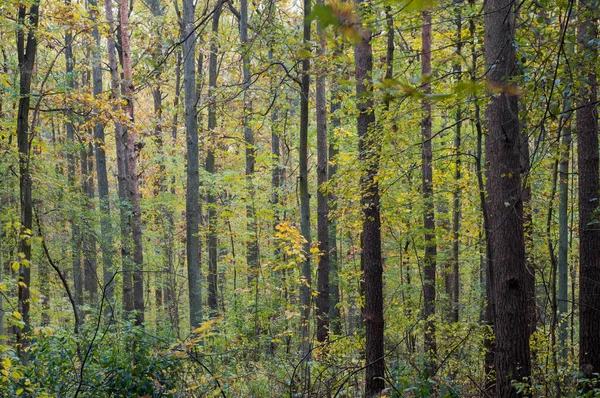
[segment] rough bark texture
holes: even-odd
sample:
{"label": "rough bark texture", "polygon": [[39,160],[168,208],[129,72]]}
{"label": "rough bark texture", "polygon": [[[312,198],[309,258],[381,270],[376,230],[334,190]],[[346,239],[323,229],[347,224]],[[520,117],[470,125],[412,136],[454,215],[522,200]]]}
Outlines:
{"label": "rough bark texture", "polygon": [[190,320],[190,326],[192,330],[200,326],[202,322],[201,275],[200,262],[199,215],[199,165],[196,75],[195,59],[196,35],[194,31],[195,13],[194,0],[184,0],[183,5],[183,36],[185,40],[183,44],[183,54],[185,105],[186,138],[187,150],[186,154],[187,160],[186,209],[186,250],[189,296]]}
{"label": "rough bark texture", "polygon": [[131,230],[133,241],[133,305],[135,312],[135,323],[140,326],[144,321],[143,251],[142,240],[142,226],[137,167],[136,146],[134,128],[134,89],[130,40],[129,33],[129,2],[125,0],[120,0],[120,36],[123,72],[124,97],[126,101],[125,109],[132,125],[130,131],[126,131],[126,141],[127,183],[128,195],[131,205],[130,214],[128,222]]}
{"label": "rough bark texture", "polygon": [[[37,40],[34,30],[38,26],[39,16],[39,1],[37,0],[32,3],[28,11],[23,3],[18,6],[18,28],[16,36],[20,86],[17,116],[17,135],[19,159],[20,199],[20,218],[23,239],[19,239],[19,253],[24,253],[19,270],[19,280],[18,293],[18,308],[25,326],[17,332],[17,351],[20,358],[26,363],[27,355],[25,350],[27,343],[25,336],[30,330],[30,294],[31,272],[30,266],[31,254],[31,240],[29,236],[33,235],[33,223],[32,180],[30,172],[30,162],[31,148],[30,144],[31,134],[29,123],[29,117],[31,85],[37,49]],[[30,29],[26,32],[24,24],[29,24]]]}
{"label": "rough bark texture", "polygon": [[[134,310],[133,301],[133,288],[130,234],[130,230],[128,220],[129,208],[128,210],[129,196],[127,185],[126,138],[126,131],[121,123],[116,118],[115,123],[115,137],[117,161],[117,170],[120,222],[122,273],[122,290],[123,316],[126,318],[129,313]],[[111,79],[111,93],[114,104],[114,110],[118,111],[121,95],[115,38],[111,34],[107,38],[107,50]],[[105,10],[105,16],[110,32],[115,32],[115,23],[113,15],[113,5],[112,0],[104,0]]]}
{"label": "rough bark texture", "polygon": [[[361,244],[362,253],[361,262],[364,272],[363,284],[365,300],[364,315],[366,327],[366,373],[365,396],[370,397],[378,395],[384,388],[384,373],[385,369],[384,354],[383,282],[383,267],[381,253],[381,231],[379,187],[376,178],[379,166],[379,154],[380,150],[376,132],[372,85],[373,57],[371,42],[372,32],[367,28],[361,28],[360,36],[355,45],[355,67],[357,106],[359,113],[357,120],[357,130],[359,138],[359,155],[361,167],[360,187],[361,191],[361,204],[363,212],[363,221]],[[365,5],[364,11],[369,12],[368,3],[360,1],[361,5]]]}
{"label": "rough bark texture", "polygon": [[516,4],[511,0],[488,0],[484,5],[485,21],[485,38],[484,45],[488,82],[494,89],[486,110],[488,133],[486,138],[487,181],[490,241],[491,245],[494,283],[496,348],[495,352],[496,396],[511,397],[518,395],[516,389],[510,384],[514,381],[525,382],[531,371],[529,342],[530,328],[530,306],[523,224],[523,210],[520,165],[521,148],[520,129],[518,115],[518,99],[511,90],[512,80],[516,73],[514,38],[516,14]]}
{"label": "rough bark texture", "polygon": [[[303,251],[305,258],[302,264],[302,269],[301,273],[303,281],[300,287],[301,311],[301,328],[302,352],[305,357],[309,351],[310,322],[309,324],[311,301],[311,277],[310,254],[311,243],[310,226],[310,197],[308,189],[308,132],[309,110],[310,61],[309,57],[305,57],[302,61],[301,95],[300,102],[300,129],[299,134],[300,138],[299,149],[299,185],[301,233],[305,240],[303,247]],[[310,41],[311,29],[310,22],[305,21],[303,31],[303,43],[307,50],[310,51]],[[311,14],[311,0],[304,0],[304,13],[305,17]]]}
{"label": "rough bark texture", "polygon": [[597,97],[597,82],[595,68],[597,57],[596,41],[598,34],[597,30],[598,4],[597,0],[581,0],[578,4],[579,27],[577,33],[578,52],[581,58],[578,68],[580,75],[580,85],[576,115],[576,124],[578,155],[579,185],[579,229],[580,245],[579,249],[580,261],[579,269],[580,279],[579,312],[580,316],[579,325],[580,332],[579,357],[579,364],[585,375],[589,377],[600,370],[600,278],[600,231],[597,210],[600,187],[599,174],[598,130]]}
{"label": "rough bark texture", "polygon": [[[424,335],[425,343],[424,347],[428,360],[428,369],[431,375],[435,372],[434,358],[436,353],[435,328],[435,312],[436,290],[435,285],[437,249],[435,235],[435,219],[433,197],[433,186],[432,147],[432,133],[431,102],[425,97],[422,103],[423,118],[421,124],[422,140],[422,157],[421,161],[422,177],[422,192],[425,205],[423,217],[423,223],[425,234],[425,251],[423,261],[423,282],[424,316],[426,320]],[[431,13],[427,9],[423,12],[422,31],[422,55],[421,64],[422,78],[426,79],[423,88],[424,94],[431,94],[429,80],[431,73]]]}
{"label": "rough bark texture", "polygon": [[[326,76],[326,72],[324,67],[325,43],[322,27],[318,24],[319,43],[316,56],[320,59],[321,68],[316,71],[316,117],[317,139],[317,224],[319,256],[317,276],[318,294],[316,301],[317,331],[317,342],[323,342],[327,339],[329,328],[329,274],[330,270],[329,261],[329,212],[328,197],[326,189],[328,158],[327,135]],[[318,4],[323,4],[323,0],[319,0]]]}

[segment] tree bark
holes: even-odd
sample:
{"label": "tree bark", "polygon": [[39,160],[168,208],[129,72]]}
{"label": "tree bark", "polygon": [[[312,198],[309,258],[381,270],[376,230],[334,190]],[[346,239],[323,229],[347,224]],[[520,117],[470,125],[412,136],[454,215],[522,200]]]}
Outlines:
{"label": "tree bark", "polygon": [[530,303],[524,239],[522,191],[520,167],[521,144],[518,111],[518,97],[514,95],[513,80],[517,72],[516,66],[514,41],[516,14],[516,4],[510,0],[489,0],[484,4],[485,22],[485,36],[484,47],[488,84],[494,88],[486,112],[488,131],[486,138],[487,182],[490,241],[492,255],[495,308],[495,323],[496,341],[495,345],[496,395],[503,397],[518,396],[517,391],[512,385],[513,381],[526,382],[531,372],[529,341],[530,331]]}
{"label": "tree bark", "polygon": [[[366,373],[365,396],[370,397],[377,396],[384,388],[385,367],[384,356],[383,280],[383,266],[381,252],[380,196],[377,179],[380,149],[375,121],[372,72],[373,68],[372,33],[368,27],[361,27],[354,49],[357,105],[358,112],[357,129],[359,140],[359,157],[361,168],[361,176],[360,181],[362,214],[361,263],[364,273],[363,283],[365,300],[364,315],[366,326]],[[366,13],[371,11],[366,0],[361,0],[359,4]]]}
{"label": "tree bark", "polygon": [[[328,163],[326,86],[325,55],[326,45],[323,28],[319,22],[317,30],[319,41],[316,57],[320,62],[321,67],[316,70],[316,113],[317,147],[317,225],[319,255],[318,260],[317,281],[318,295],[316,300],[317,332],[317,341],[321,343],[327,340],[329,329],[329,274],[330,270],[329,259],[330,252],[329,245],[329,209],[327,189],[327,169]],[[318,0],[318,4],[323,4],[323,0]]]}
{"label": "tree bark", "polygon": [[[222,9],[222,4],[220,1],[214,12],[212,19],[212,33],[210,49],[209,66],[209,93],[208,116],[208,128],[209,132],[213,137],[207,148],[207,152],[205,166],[207,172],[211,175],[215,175],[215,155],[214,157],[217,121],[215,92],[217,84],[218,72],[218,46],[217,39],[219,28],[219,22]],[[208,304],[211,317],[215,317],[218,313],[218,291],[217,287],[218,269],[218,250],[217,221],[216,192],[212,183],[208,188],[206,198],[208,218],[208,233],[207,237],[208,255]]]}
{"label": "tree bark", "polygon": [[135,312],[135,321],[137,326],[144,323],[144,301],[143,268],[142,225],[138,179],[134,121],[134,88],[129,30],[129,0],[120,0],[120,29],[119,28],[122,55],[124,97],[126,102],[125,110],[131,124],[131,128],[124,129],[127,139],[125,148],[127,160],[127,180],[128,194],[131,205],[131,213],[129,219],[129,226],[132,232],[133,244],[133,305]]}
{"label": "tree bark", "polygon": [[[37,50],[37,40],[35,33],[39,20],[39,0],[34,0],[28,10],[22,2],[18,8],[18,29],[16,34],[19,76],[19,96],[17,116],[17,127],[16,132],[17,136],[19,157],[20,205],[21,238],[19,240],[19,253],[23,254],[19,270],[19,280],[18,291],[18,309],[22,317],[25,327],[17,332],[17,352],[22,361],[27,362],[27,354],[25,348],[29,345],[25,336],[31,329],[30,316],[30,295],[31,273],[30,265],[31,257],[31,237],[33,233],[33,224],[32,181],[30,170],[31,142],[31,134],[29,122],[30,97],[32,80]],[[25,23],[29,24],[29,30],[25,32]],[[28,21],[25,20],[28,13]]]}
{"label": "tree bark", "polygon": [[[422,191],[425,207],[423,218],[423,223],[425,234],[425,246],[423,274],[424,274],[423,282],[424,316],[426,320],[424,336],[425,343],[424,347],[428,363],[428,369],[431,376],[435,373],[435,363],[434,359],[436,354],[435,321],[436,288],[435,287],[437,251],[435,233],[435,218],[433,198],[432,138],[431,104],[428,98],[424,98],[422,102],[423,118],[421,124],[422,140]],[[432,93],[429,81],[431,76],[431,13],[428,9],[423,12],[422,33],[422,68],[423,90],[426,95]]]}
{"label": "tree bark", "polygon": [[598,14],[598,2],[594,0],[581,0],[578,4],[579,25],[577,32],[578,52],[581,58],[578,67],[580,84],[576,116],[576,124],[578,155],[579,187],[579,235],[580,239],[579,254],[580,259],[579,270],[580,283],[579,306],[580,320],[579,364],[586,377],[592,377],[592,373],[600,372],[600,309],[600,229],[598,225],[600,221],[597,210],[600,187],[599,174],[598,130],[597,99],[597,81],[595,69],[598,53],[596,45],[598,34],[597,22]]}
{"label": "tree bark", "polygon": [[[112,262],[113,257],[112,240],[112,227],[110,211],[108,175],[105,149],[106,145],[104,130],[104,125],[99,121],[94,122],[94,154],[98,184],[101,235],[100,244],[102,254],[103,276],[103,294],[106,304],[104,307],[104,315],[107,319],[111,319],[113,315],[114,295],[114,274]],[[103,82],[101,64],[101,54],[100,49],[101,41],[97,25],[98,17],[97,0],[90,0],[90,17],[94,26],[92,34],[94,40],[92,54],[92,65],[93,93],[96,100],[103,93]]]}
{"label": "tree bark", "polygon": [[[301,272],[302,282],[300,286],[301,321],[301,350],[304,357],[308,355],[310,348],[310,326],[311,288],[312,282],[310,260],[311,237],[310,230],[310,197],[308,189],[308,135],[309,113],[310,67],[310,59],[306,54],[302,60],[301,94],[300,101],[299,164],[300,221],[301,233],[305,241],[302,248],[304,256]],[[310,51],[311,24],[305,20],[303,30],[303,44],[306,51]],[[304,0],[303,8],[305,19],[311,14],[311,0]]]}

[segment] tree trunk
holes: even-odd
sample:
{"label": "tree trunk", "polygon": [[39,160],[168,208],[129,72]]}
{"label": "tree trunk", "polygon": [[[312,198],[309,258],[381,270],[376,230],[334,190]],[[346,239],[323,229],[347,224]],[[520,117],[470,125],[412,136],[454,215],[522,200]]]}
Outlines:
{"label": "tree trunk", "polygon": [[125,109],[131,124],[131,131],[126,131],[127,142],[125,146],[127,161],[127,184],[131,206],[131,214],[129,218],[129,226],[131,230],[133,239],[133,258],[134,262],[133,277],[133,307],[136,312],[135,317],[136,326],[144,323],[144,300],[143,267],[142,225],[137,168],[136,147],[134,125],[134,85],[132,73],[132,64],[129,31],[129,2],[125,0],[120,0],[120,30],[119,28],[122,55],[124,97],[126,102]]}
{"label": "tree trunk", "polygon": [[[425,97],[422,102],[423,118],[421,123],[422,139],[422,192],[425,205],[423,220],[425,235],[424,272],[423,287],[424,309],[424,316],[426,320],[424,338],[424,347],[428,363],[428,369],[431,376],[435,373],[435,367],[434,360],[436,353],[435,326],[435,311],[436,291],[435,284],[437,251],[435,233],[435,219],[433,197],[432,142],[431,102]],[[431,13],[428,9],[423,12],[422,33],[422,68],[423,90],[426,95],[431,93],[430,81],[431,71]]]}
{"label": "tree trunk", "polygon": [[[328,163],[326,86],[325,55],[326,45],[323,28],[319,22],[318,29],[319,43],[317,51],[317,57],[321,66],[316,72],[316,113],[317,147],[317,220],[318,243],[319,252],[317,277],[318,295],[316,300],[317,332],[317,341],[321,343],[327,340],[329,328],[329,274],[330,270],[329,259],[329,209],[327,189],[327,169]],[[319,4],[323,5],[323,0],[318,0]]]}
{"label": "tree trunk", "polygon": [[[210,49],[209,68],[209,93],[208,116],[208,127],[209,133],[212,137],[207,146],[207,152],[205,166],[207,172],[211,175],[215,175],[215,158],[214,154],[217,122],[215,90],[217,85],[218,69],[218,46],[217,39],[219,28],[219,22],[223,4],[219,3],[213,14],[212,21],[212,33]],[[218,312],[217,280],[218,276],[218,254],[217,219],[216,196],[214,184],[209,184],[206,197],[208,218],[208,234],[207,238],[208,254],[208,304],[211,317],[215,317]]]}
{"label": "tree trunk", "polygon": [[[107,319],[111,319],[113,315],[114,295],[114,274],[112,262],[113,255],[112,248],[112,226],[110,213],[109,188],[106,158],[105,147],[106,145],[104,131],[104,125],[97,120],[94,125],[94,154],[98,184],[100,219],[101,236],[100,243],[102,253],[103,275],[103,297],[106,302],[104,306],[104,315]],[[102,76],[100,47],[101,43],[99,32],[97,26],[98,17],[97,0],[90,0],[90,16],[94,26],[92,33],[94,41],[92,53],[92,64],[93,94],[96,99],[103,93],[103,83]]]}
{"label": "tree trunk", "polygon": [[199,165],[197,104],[195,54],[196,42],[196,34],[194,30],[195,18],[195,5],[193,0],[184,0],[183,5],[183,36],[185,40],[183,44],[185,107],[187,153],[186,216],[186,252],[188,271],[189,303],[190,311],[190,326],[192,330],[200,326],[202,322],[201,277],[200,262],[199,217]]}
{"label": "tree trunk", "polygon": [[[462,138],[461,136],[463,112],[462,105],[459,99],[457,102],[455,118],[455,131],[454,148],[456,159],[455,159],[454,182],[455,186],[453,192],[452,229],[452,261],[451,261],[449,298],[451,302],[451,315],[450,320],[453,322],[459,322],[459,304],[460,284],[459,241],[460,237],[461,199],[461,170],[462,166],[461,161],[461,144]],[[462,19],[461,10],[462,4],[457,4],[456,29],[456,52],[459,60],[462,59]],[[462,82],[462,69],[460,61],[454,67],[454,71],[457,75],[457,82]]]}
{"label": "tree trunk", "polygon": [[[17,351],[20,358],[26,363],[28,358],[25,348],[29,345],[25,336],[31,329],[30,318],[30,295],[31,273],[30,265],[31,257],[31,239],[33,228],[32,180],[30,172],[30,157],[31,153],[29,117],[31,84],[37,49],[37,40],[35,33],[39,19],[39,0],[34,0],[28,11],[25,5],[21,3],[18,8],[18,28],[16,36],[19,73],[19,95],[16,132],[18,144],[19,159],[20,205],[21,239],[19,239],[19,253],[24,253],[19,268],[19,280],[18,291],[18,309],[24,323],[25,327],[17,332]],[[25,32],[25,24],[29,25],[29,31]],[[28,13],[28,21],[25,20]]]}
{"label": "tree trunk", "polygon": [[[383,266],[381,254],[381,236],[380,203],[379,189],[377,179],[380,149],[377,130],[375,131],[375,118],[372,86],[373,56],[371,43],[372,33],[369,27],[361,27],[358,39],[355,44],[355,68],[357,107],[359,113],[357,119],[357,129],[359,140],[359,157],[361,168],[361,176],[360,180],[362,216],[361,258],[364,274],[363,282],[365,299],[364,316],[366,327],[366,373],[365,396],[370,397],[378,395],[384,388],[385,367],[384,356],[383,281]],[[361,4],[369,4],[361,0]]]}
{"label": "tree trunk", "polygon": [[[301,233],[305,241],[302,249],[305,257],[302,263],[301,276],[303,280],[300,286],[301,312],[301,350],[303,356],[307,356],[310,349],[310,330],[311,284],[310,250],[311,246],[310,223],[310,197],[308,189],[308,124],[309,120],[310,60],[308,56],[305,56],[302,61],[301,95],[300,102],[299,161],[299,182],[300,204],[300,215]],[[309,22],[305,20],[303,30],[303,41],[306,51],[310,51],[310,44],[311,26]],[[309,16],[311,12],[311,4],[310,0],[304,0],[304,14],[305,18]]]}
{"label": "tree trunk", "polygon": [[516,15],[516,4],[510,0],[489,0],[484,4],[485,22],[485,36],[484,47],[488,84],[495,89],[486,110],[488,133],[486,137],[487,181],[490,241],[492,255],[495,307],[495,323],[496,341],[495,345],[496,395],[503,397],[518,396],[517,391],[512,385],[512,381],[525,382],[531,371],[529,342],[530,328],[530,304],[523,224],[523,210],[520,166],[521,147],[520,130],[518,114],[518,99],[511,86],[516,70],[514,39]]}
{"label": "tree trunk", "polygon": [[[92,308],[96,308],[98,301],[98,285],[97,262],[97,252],[95,235],[93,229],[93,223],[88,222],[83,231],[82,237],[83,249],[83,260],[84,286],[88,296],[86,300]],[[92,214],[94,210],[94,200],[95,194],[94,190],[93,167],[93,147],[90,140],[90,142],[87,146],[83,143],[81,164],[82,172],[82,189],[85,195],[86,211]],[[91,137],[93,133],[89,131]]]}
{"label": "tree trunk", "polygon": [[[71,255],[75,300],[78,306],[84,305],[83,292],[83,288],[84,284],[81,263],[81,231],[77,220],[81,217],[74,215],[75,209],[71,209],[71,215],[70,219],[71,227]],[[74,114],[69,105],[66,111],[66,118],[65,127],[68,143],[68,147],[66,152],[68,181],[70,186],[77,197],[73,204],[76,206],[79,202],[79,195],[80,191],[76,185],[76,160],[75,155],[78,146],[75,140],[75,128],[73,122]],[[73,40],[71,29],[67,28],[65,35],[65,85],[68,92],[73,92],[75,88],[74,75],[74,66],[72,42]],[[65,6],[68,7],[72,6],[70,0],[65,0]]]}
{"label": "tree trunk", "polygon": [[592,377],[592,373],[596,373],[600,371],[600,297],[600,229],[598,225],[600,218],[597,213],[598,197],[600,186],[598,167],[599,168],[597,98],[597,87],[595,67],[597,58],[596,42],[598,34],[597,23],[598,13],[596,0],[581,0],[578,4],[579,25],[577,33],[578,53],[581,58],[578,66],[580,85],[576,115],[576,121],[578,156],[579,187],[580,287],[579,301],[580,325],[579,364],[586,377]]}

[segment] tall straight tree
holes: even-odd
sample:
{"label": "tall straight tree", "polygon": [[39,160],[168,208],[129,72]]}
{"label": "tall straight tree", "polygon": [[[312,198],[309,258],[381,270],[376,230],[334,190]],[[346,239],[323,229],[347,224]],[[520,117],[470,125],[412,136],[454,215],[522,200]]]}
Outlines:
{"label": "tall straight tree", "polygon": [[[431,102],[426,96],[422,101],[423,117],[421,122],[422,144],[422,156],[421,160],[422,178],[422,193],[425,205],[423,217],[423,223],[425,234],[425,247],[423,272],[424,276],[423,284],[424,314],[426,320],[424,337],[425,343],[424,347],[428,360],[430,374],[434,373],[433,357],[436,353],[435,328],[435,312],[436,290],[435,285],[437,249],[435,235],[435,218],[433,196],[432,138]],[[423,90],[426,95],[431,93],[431,86],[429,82],[431,75],[431,11],[426,9],[423,13],[422,28],[422,39],[421,68],[423,83]]]}
{"label": "tall straight tree", "polygon": [[242,48],[243,90],[243,126],[245,145],[245,169],[248,194],[248,199],[246,204],[247,226],[248,237],[246,244],[246,256],[248,271],[248,283],[255,282],[254,288],[258,290],[258,284],[259,250],[256,220],[255,213],[255,193],[254,184],[255,160],[256,154],[254,133],[250,124],[252,119],[251,115],[252,111],[252,104],[250,91],[250,81],[251,77],[250,68],[250,48],[248,40],[248,0],[240,0],[240,37]]}
{"label": "tall straight tree", "polygon": [[30,266],[31,254],[31,238],[33,226],[32,178],[30,173],[31,135],[29,120],[31,86],[34,70],[38,43],[35,30],[39,22],[39,0],[34,0],[27,10],[25,3],[19,3],[17,14],[17,28],[16,37],[19,77],[19,96],[17,116],[17,135],[19,159],[20,207],[21,238],[19,240],[19,253],[22,253],[22,259],[19,268],[19,282],[24,282],[18,284],[18,309],[24,323],[25,327],[17,331],[17,352],[22,360],[27,361],[26,349],[27,343],[24,335],[30,331],[30,298],[31,270]]}
{"label": "tall straight tree", "polygon": [[[329,328],[329,276],[330,272],[329,257],[330,252],[329,245],[329,209],[327,187],[326,188],[328,167],[326,84],[326,73],[324,60],[326,45],[322,24],[319,22],[317,29],[319,40],[317,56],[321,61],[320,66],[316,71],[316,117],[317,139],[317,221],[319,257],[317,275],[318,295],[316,300],[317,308],[317,342],[323,342],[327,339]],[[319,5],[323,5],[323,0],[318,0]]]}
{"label": "tall straight tree", "polygon": [[[383,296],[383,267],[381,249],[380,195],[377,179],[379,168],[379,156],[380,150],[376,128],[373,95],[373,54],[371,42],[372,33],[369,27],[361,26],[359,30],[354,50],[357,106],[358,111],[357,126],[359,141],[359,157],[361,169],[360,185],[362,214],[361,263],[364,272],[363,283],[365,300],[364,309],[364,316],[366,327],[366,372],[365,395],[369,397],[377,396],[384,388],[385,384]],[[368,0],[360,0],[358,4],[365,17],[371,12]]]}
{"label": "tall straight tree", "polygon": [[[305,258],[302,263],[301,275],[304,280],[300,285],[301,323],[300,327],[302,344],[301,348],[303,356],[308,355],[310,346],[309,342],[310,328],[309,322],[311,302],[311,295],[310,290],[311,284],[310,249],[311,245],[310,226],[310,197],[308,187],[308,139],[310,72],[310,58],[305,54],[302,63],[301,93],[300,104],[299,159],[299,182],[300,204],[300,215],[301,233],[304,238],[303,250]],[[311,0],[304,0],[303,7],[304,13],[303,36],[303,43],[307,51],[310,51],[311,24],[308,18],[311,12]]]}
{"label": "tall straight tree", "polygon": [[136,312],[135,321],[137,325],[141,325],[144,321],[143,251],[142,240],[142,226],[137,164],[136,146],[134,128],[134,88],[130,39],[129,16],[129,2],[125,0],[120,0],[120,24],[119,29],[123,71],[123,88],[125,103],[125,110],[131,124],[130,128],[124,129],[126,163],[128,196],[131,206],[130,213],[128,217],[129,228],[132,234],[133,242],[133,258],[134,262],[133,277],[133,307]]}
{"label": "tall straight tree", "polygon": [[[114,123],[115,133],[115,140],[117,164],[117,172],[120,220],[121,249],[122,269],[122,292],[123,316],[125,317],[134,309],[133,304],[133,286],[131,252],[130,231],[128,220],[128,213],[129,193],[127,185],[126,138],[126,130],[120,120],[116,118]],[[111,96],[114,103],[113,110],[118,111],[121,98],[121,93],[115,37],[112,34],[107,37],[107,51],[111,80]],[[110,32],[115,32],[116,26],[113,14],[113,4],[112,0],[104,0],[105,12],[106,21]]]}
{"label": "tall straight tree", "polygon": [[[215,96],[215,90],[217,85],[218,71],[218,42],[219,22],[223,4],[220,0],[217,4],[212,17],[212,32],[210,48],[209,67],[209,83],[208,128],[211,138],[207,148],[205,167],[206,171],[211,175],[215,175],[215,139],[217,123],[217,104]],[[211,184],[208,188],[206,197],[208,217],[208,232],[207,236],[208,256],[208,304],[211,318],[218,313],[217,280],[218,276],[218,271],[217,209],[215,188]]]}
{"label": "tall straight tree", "polygon": [[577,13],[579,20],[577,34],[577,45],[580,58],[578,67],[580,84],[576,115],[576,124],[578,155],[579,183],[579,233],[580,241],[579,252],[580,262],[579,266],[580,280],[579,309],[580,318],[579,323],[580,342],[579,347],[579,364],[587,378],[600,371],[600,292],[600,232],[598,210],[598,197],[600,189],[599,172],[597,93],[596,67],[598,54],[596,44],[598,36],[597,20],[598,16],[598,0],[579,0]]}
{"label": "tall straight tree", "polygon": [[[105,150],[106,145],[105,138],[105,126],[101,121],[97,120],[94,124],[94,154],[98,186],[101,234],[100,245],[102,253],[103,277],[103,296],[108,305],[104,305],[104,316],[110,319],[112,315],[112,309],[114,293],[114,275],[112,261],[112,227],[110,213],[109,190],[106,155]],[[98,18],[98,4],[97,0],[90,0],[90,18],[94,25],[92,32],[93,39],[92,54],[92,76],[93,94],[96,99],[103,93],[103,79],[101,65],[101,46],[100,36],[97,24]]]}
{"label": "tall straight tree", "polygon": [[191,0],[183,0],[183,56],[185,103],[185,111],[187,154],[186,217],[186,252],[188,272],[189,301],[190,315],[190,326],[192,330],[200,326],[202,319],[201,278],[200,259],[199,218],[199,162],[196,78],[195,55],[196,41],[195,24],[195,2]]}
{"label": "tall straight tree", "polygon": [[[71,255],[73,279],[75,299],[78,306],[83,306],[83,277],[81,263],[81,232],[79,224],[79,217],[72,213],[71,218]],[[77,144],[75,138],[74,114],[72,108],[67,106],[65,117],[66,117],[65,128],[69,147],[68,147],[66,156],[67,160],[67,175],[70,187],[74,190],[75,195],[79,195],[79,190],[76,186],[76,159],[75,157]],[[65,34],[65,87],[71,93],[75,87],[73,48],[72,44],[73,38],[71,28],[67,27]],[[71,0],[65,0],[65,7],[71,7]]]}
{"label": "tall straight tree", "polygon": [[517,73],[514,41],[517,3],[511,0],[489,0],[484,3],[485,25],[484,49],[488,82],[492,88],[486,111],[488,133],[485,141],[487,165],[487,183],[490,243],[493,256],[491,263],[494,283],[496,347],[495,351],[496,395],[502,397],[519,396],[512,381],[525,382],[531,371],[529,340],[530,330],[530,303],[525,251],[521,176],[520,169],[521,143],[518,113],[518,99],[512,86]]}

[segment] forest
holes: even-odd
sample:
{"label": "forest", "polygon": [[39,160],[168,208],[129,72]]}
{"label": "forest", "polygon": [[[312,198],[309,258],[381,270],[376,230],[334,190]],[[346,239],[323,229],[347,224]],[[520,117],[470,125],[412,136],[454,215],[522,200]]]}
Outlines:
{"label": "forest", "polygon": [[597,94],[600,0],[0,0],[0,397],[600,397],[600,177]]}

